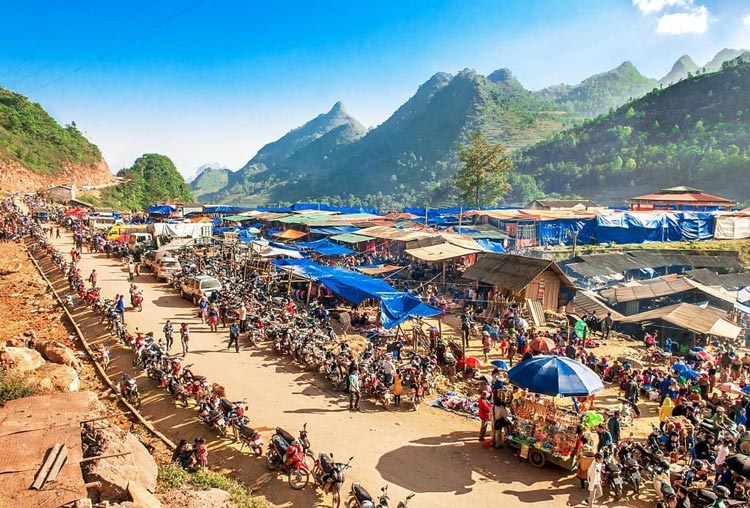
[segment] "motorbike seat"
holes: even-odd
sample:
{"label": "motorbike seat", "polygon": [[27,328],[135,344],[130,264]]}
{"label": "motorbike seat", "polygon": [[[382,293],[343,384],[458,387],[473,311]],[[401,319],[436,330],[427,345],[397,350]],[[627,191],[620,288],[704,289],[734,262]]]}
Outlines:
{"label": "motorbike seat", "polygon": [[222,397],[220,400],[221,407],[223,412],[226,414],[230,413],[234,408],[234,405],[226,398]]}
{"label": "motorbike seat", "polygon": [[288,443],[292,443],[295,439],[290,433],[283,429],[277,426],[276,430],[276,434],[278,435],[284,440]]}
{"label": "motorbike seat", "polygon": [[372,496],[360,485],[355,482],[352,486],[352,490],[356,498],[362,503],[365,501],[372,501]]}
{"label": "motorbike seat", "polygon": [[629,458],[625,459],[625,464],[630,467],[635,467],[639,465],[637,461],[631,457],[627,457]]}
{"label": "motorbike seat", "polygon": [[281,456],[285,455],[289,447],[289,443],[282,438],[278,435],[274,435],[272,438],[272,442],[274,446]]}
{"label": "motorbike seat", "polygon": [[255,430],[245,425],[241,425],[239,428],[239,432],[244,436],[251,438],[255,435]]}
{"label": "motorbike seat", "polygon": [[702,502],[709,504],[713,503],[718,500],[718,496],[714,492],[708,489],[699,489],[696,493],[696,497]]}
{"label": "motorbike seat", "polygon": [[319,453],[319,461],[321,465],[322,470],[326,473],[331,473],[334,468],[334,463],[330,456],[324,453]]}

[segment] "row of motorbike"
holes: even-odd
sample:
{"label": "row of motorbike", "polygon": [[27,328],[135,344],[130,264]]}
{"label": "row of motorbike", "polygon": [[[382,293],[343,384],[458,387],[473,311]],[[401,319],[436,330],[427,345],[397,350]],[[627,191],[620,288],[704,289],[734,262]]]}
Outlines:
{"label": "row of motorbike", "polygon": [[[235,440],[241,442],[241,450],[246,446],[258,456],[264,456],[267,468],[272,471],[279,471],[286,475],[289,485],[298,491],[312,482],[326,493],[331,494],[334,508],[340,507],[346,472],[351,466],[352,457],[345,463],[335,461],[332,454],[321,453],[316,456],[311,449],[306,423],[295,437],[281,427],[277,426],[264,455],[262,435],[247,425],[249,419],[245,414],[247,407],[246,401],[233,402],[217,393],[204,376],[196,375],[182,366],[180,358],[170,356],[164,344],[154,339],[153,331],[145,333],[136,329],[136,334],[131,334],[124,325],[122,313],[117,312],[114,301],[101,298],[100,288],[87,288],[74,264],[66,262],[63,255],[40,235],[37,239],[59,270],[67,275],[71,291],[77,294],[83,304],[100,317],[100,323],[107,322],[108,331],[133,352],[133,366],[141,369],[169,393],[175,402],[188,406],[191,398],[195,400],[199,411],[198,420],[223,435],[232,434]],[[361,484],[354,482],[346,504],[350,508],[389,508],[391,504],[386,485],[379,494],[375,499]],[[124,373],[119,383],[120,395],[133,406],[140,407],[141,398],[136,379]],[[276,323],[274,309],[267,303],[256,307],[264,311],[274,336],[288,336],[290,330]],[[109,361],[109,351],[102,346],[99,350],[100,358],[105,367]],[[398,503],[397,508],[405,508],[414,493]],[[68,295],[66,305],[73,307],[75,303],[72,295]],[[319,333],[317,339],[332,339],[330,331],[324,335]],[[302,318],[308,328],[318,323]],[[271,300],[278,312],[281,299]]]}

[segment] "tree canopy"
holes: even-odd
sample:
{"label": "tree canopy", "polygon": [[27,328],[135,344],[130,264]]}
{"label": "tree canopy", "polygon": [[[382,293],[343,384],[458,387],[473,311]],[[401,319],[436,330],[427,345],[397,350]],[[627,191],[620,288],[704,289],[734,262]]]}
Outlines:
{"label": "tree canopy", "polygon": [[458,189],[461,201],[473,207],[480,208],[496,204],[510,191],[509,177],[513,167],[513,161],[507,156],[505,148],[501,144],[489,142],[481,131],[477,130],[472,133],[471,140],[468,145],[463,144],[459,145],[459,157],[464,166],[455,173],[454,185]]}

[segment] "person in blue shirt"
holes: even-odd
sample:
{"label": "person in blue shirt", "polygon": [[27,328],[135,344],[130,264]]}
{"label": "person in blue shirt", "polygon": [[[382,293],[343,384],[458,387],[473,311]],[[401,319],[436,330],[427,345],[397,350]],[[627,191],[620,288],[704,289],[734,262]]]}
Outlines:
{"label": "person in blue shirt", "polygon": [[735,424],[744,426],[746,426],[747,422],[747,420],[746,411],[744,407],[740,407],[737,412],[736,416],[735,417]]}
{"label": "person in blue shirt", "polygon": [[526,339],[524,335],[523,334],[519,334],[517,341],[518,351],[522,351],[526,344]]}
{"label": "person in blue shirt", "polygon": [[664,351],[668,353],[672,352],[673,341],[672,341],[671,337],[667,337],[665,340],[664,347]]}

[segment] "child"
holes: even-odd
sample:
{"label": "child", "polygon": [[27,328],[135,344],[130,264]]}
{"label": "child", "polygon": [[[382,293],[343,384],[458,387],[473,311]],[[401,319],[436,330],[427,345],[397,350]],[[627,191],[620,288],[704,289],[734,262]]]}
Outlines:
{"label": "child", "polygon": [[483,331],[482,334],[482,343],[483,351],[485,362],[489,362],[489,355],[491,347],[491,337],[488,331]]}

